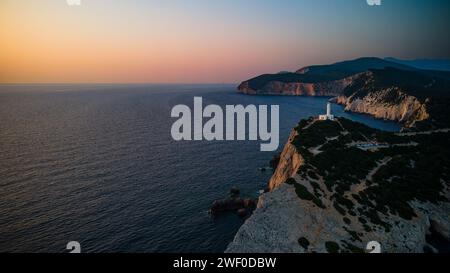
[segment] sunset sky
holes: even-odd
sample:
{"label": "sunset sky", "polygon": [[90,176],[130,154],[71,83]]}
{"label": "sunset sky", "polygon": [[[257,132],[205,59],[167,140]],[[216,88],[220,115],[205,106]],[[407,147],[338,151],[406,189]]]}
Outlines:
{"label": "sunset sky", "polygon": [[139,0],[82,0],[82,6],[69,6],[65,0],[0,0],[0,82],[5,83],[175,83],[236,83],[259,74],[284,70],[295,70],[306,65],[327,63],[364,56],[410,58],[450,58],[450,0],[383,0],[381,6],[376,7],[368,6],[365,0]]}

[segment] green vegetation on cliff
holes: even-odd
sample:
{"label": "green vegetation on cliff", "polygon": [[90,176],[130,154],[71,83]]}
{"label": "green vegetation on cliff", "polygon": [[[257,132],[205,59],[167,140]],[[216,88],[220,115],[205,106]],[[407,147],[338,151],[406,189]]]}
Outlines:
{"label": "green vegetation on cliff", "polygon": [[[450,102],[450,72],[446,71],[416,70],[407,70],[390,67],[383,69],[372,69],[368,72],[356,77],[352,83],[345,88],[342,95],[350,99],[347,104],[370,96],[371,103],[374,103],[374,98],[380,106],[386,105],[394,107],[401,104],[407,96],[415,98],[423,105],[421,111],[417,110],[410,115],[404,122],[406,122],[406,127],[411,127],[415,130],[427,130],[450,127],[450,111],[448,106]],[[430,117],[423,120],[419,117],[425,113]]]}
{"label": "green vegetation on cliff", "polygon": [[[410,221],[417,215],[410,203],[415,201],[435,203],[442,202],[448,202],[443,193],[449,187],[450,161],[450,149],[446,149],[450,139],[450,133],[446,132],[399,134],[383,132],[343,118],[339,118],[335,121],[302,120],[296,128],[298,135],[293,139],[292,143],[304,159],[304,163],[298,170],[299,177],[310,184],[314,191],[310,192],[306,186],[299,183],[294,179],[289,179],[287,183],[294,185],[298,196],[304,200],[309,200],[321,208],[325,208],[325,204],[334,207],[343,217],[345,223],[349,225],[351,221],[347,215],[355,217],[367,232],[378,227],[388,232],[393,226],[384,219],[392,214]],[[321,189],[317,181],[321,181],[327,189]],[[353,233],[353,238],[357,241],[357,234]],[[328,246],[334,250],[334,244]]]}

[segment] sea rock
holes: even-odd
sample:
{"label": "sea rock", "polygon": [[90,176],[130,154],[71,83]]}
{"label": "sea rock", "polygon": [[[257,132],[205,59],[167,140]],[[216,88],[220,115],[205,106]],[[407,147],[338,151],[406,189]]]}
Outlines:
{"label": "sea rock", "polygon": [[278,153],[274,155],[270,161],[270,163],[269,163],[271,168],[275,171],[278,166],[278,165],[280,161],[281,153]]}
{"label": "sea rock", "polygon": [[230,190],[230,195],[233,196],[239,196],[240,192],[240,189],[236,187],[232,187]]}
{"label": "sea rock", "polygon": [[247,216],[247,209],[243,208],[242,208],[238,210],[237,213],[240,217],[244,217]]}
{"label": "sea rock", "polygon": [[230,211],[236,211],[240,215],[244,214],[242,210],[245,210],[245,214],[252,210],[256,207],[256,201],[250,198],[240,198],[239,195],[240,192],[238,188],[234,187],[230,190],[230,197],[220,200],[214,201],[210,208],[210,212],[213,216],[223,212]]}

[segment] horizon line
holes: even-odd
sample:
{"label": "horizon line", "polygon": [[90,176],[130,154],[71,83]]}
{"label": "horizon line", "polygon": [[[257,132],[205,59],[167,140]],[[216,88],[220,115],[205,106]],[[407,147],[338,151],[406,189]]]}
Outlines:
{"label": "horizon line", "polygon": [[0,85],[238,85],[239,83],[226,83],[217,82],[205,83],[201,82],[195,83],[196,82],[186,83],[181,82],[177,83],[154,82],[34,82],[13,82],[9,83],[0,83]]}

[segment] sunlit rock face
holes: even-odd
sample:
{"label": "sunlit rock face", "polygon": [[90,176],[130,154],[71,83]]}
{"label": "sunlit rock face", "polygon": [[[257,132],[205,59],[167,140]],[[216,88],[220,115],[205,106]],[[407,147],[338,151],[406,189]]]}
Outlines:
{"label": "sunlit rock face", "polygon": [[[353,96],[347,97],[345,95],[341,95],[336,98],[336,103],[343,105],[346,111],[358,113],[369,114],[376,118],[401,122],[405,124],[408,127],[412,126],[415,122],[427,120],[429,118],[429,114],[426,109],[426,104],[419,101],[416,97],[408,95],[397,88],[394,87],[372,92],[361,98]],[[393,103],[389,103],[389,97],[395,97],[397,102]]]}
{"label": "sunlit rock face", "polygon": [[289,82],[271,81],[264,85],[261,89],[255,90],[251,88],[248,82],[244,82],[238,87],[238,91],[245,94],[254,95],[279,95],[302,96],[336,96],[341,95],[343,91],[352,81],[353,77],[343,79],[334,81],[315,83]]}
{"label": "sunlit rock face", "polygon": [[268,189],[272,190],[279,186],[279,185],[283,183],[289,178],[293,176],[297,173],[298,169],[303,163],[304,160],[300,154],[296,150],[295,146],[291,144],[292,140],[297,136],[297,132],[294,130],[290,133],[289,139],[284,148],[280,156],[280,161],[275,171],[268,184]]}

